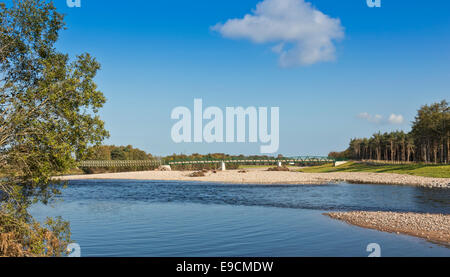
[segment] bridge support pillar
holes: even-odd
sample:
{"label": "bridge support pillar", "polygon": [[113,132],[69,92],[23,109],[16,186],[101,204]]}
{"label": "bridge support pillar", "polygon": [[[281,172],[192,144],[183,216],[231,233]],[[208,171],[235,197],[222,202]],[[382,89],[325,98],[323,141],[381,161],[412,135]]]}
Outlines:
{"label": "bridge support pillar", "polygon": [[221,162],[221,171],[226,171],[226,166],[225,162]]}

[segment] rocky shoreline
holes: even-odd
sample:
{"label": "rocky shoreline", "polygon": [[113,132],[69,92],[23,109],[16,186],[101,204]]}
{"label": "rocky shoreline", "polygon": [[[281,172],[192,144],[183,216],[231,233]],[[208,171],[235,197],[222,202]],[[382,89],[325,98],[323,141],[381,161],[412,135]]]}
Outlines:
{"label": "rocky shoreline", "polygon": [[383,173],[354,172],[353,172],[337,172],[333,173],[317,173],[320,174],[328,174],[326,176],[336,182],[343,182],[363,184],[377,184],[400,185],[407,185],[420,187],[437,188],[450,188],[450,178],[436,178],[417,176],[403,174]]}
{"label": "rocky shoreline", "polygon": [[406,185],[433,188],[450,188],[450,178],[433,178],[399,174],[381,173],[351,172],[315,173],[303,173],[295,171],[286,172],[276,171],[269,171],[259,168],[257,169],[249,169],[244,172],[235,170],[212,172],[208,172],[204,174],[206,176],[192,177],[193,172],[183,171],[151,171],[135,172],[113,173],[86,175],[64,176],[56,178],[63,180],[75,180],[98,179],[111,180],[115,179],[120,180],[149,180],[172,181],[189,181],[212,182],[238,184],[321,184],[348,182],[346,183],[375,184]]}
{"label": "rocky shoreline", "polygon": [[334,219],[340,220],[352,225],[387,232],[399,234],[404,234],[425,239],[431,242],[450,246],[450,215],[438,214],[401,213],[393,212],[366,212],[359,211],[355,212],[342,212],[326,213],[326,215]]}

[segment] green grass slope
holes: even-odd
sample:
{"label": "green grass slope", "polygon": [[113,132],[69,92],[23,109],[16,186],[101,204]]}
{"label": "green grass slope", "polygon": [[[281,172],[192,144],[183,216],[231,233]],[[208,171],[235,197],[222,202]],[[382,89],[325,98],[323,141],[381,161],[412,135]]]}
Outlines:
{"label": "green grass slope", "polygon": [[441,178],[450,178],[450,165],[439,165],[419,164],[397,165],[383,165],[364,163],[350,162],[340,166],[335,167],[331,164],[300,169],[300,172],[311,173],[318,173],[341,172],[362,172],[385,173],[389,173],[406,174],[418,176]]}

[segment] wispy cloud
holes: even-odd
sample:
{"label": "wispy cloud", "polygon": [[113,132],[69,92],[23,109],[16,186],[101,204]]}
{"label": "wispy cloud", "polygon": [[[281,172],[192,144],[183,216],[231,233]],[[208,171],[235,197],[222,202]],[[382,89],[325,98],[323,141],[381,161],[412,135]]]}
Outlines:
{"label": "wispy cloud", "polygon": [[371,123],[380,124],[385,124],[400,125],[404,123],[404,119],[403,115],[401,115],[391,114],[386,120],[382,115],[376,114],[377,115],[372,115],[366,112],[364,112],[357,115],[358,118],[363,119]]}
{"label": "wispy cloud", "polygon": [[401,115],[391,114],[388,120],[388,122],[392,124],[396,124],[399,125],[404,123],[404,117]]}
{"label": "wispy cloud", "polygon": [[237,39],[241,38],[250,40],[256,43],[273,43],[277,44],[271,49],[280,56],[279,61],[281,67],[310,65],[319,62],[335,60],[335,50],[334,41],[344,37],[344,31],[339,19],[332,18],[313,7],[312,5],[304,0],[265,0],[257,4],[256,9],[242,18],[238,19],[230,19],[223,24],[219,23],[211,28],[227,38]]}
{"label": "wispy cloud", "polygon": [[381,123],[381,122],[383,118],[380,114],[379,116],[378,114],[373,116],[366,112],[362,113],[361,112],[358,116],[358,118],[367,120],[368,122],[375,123]]}

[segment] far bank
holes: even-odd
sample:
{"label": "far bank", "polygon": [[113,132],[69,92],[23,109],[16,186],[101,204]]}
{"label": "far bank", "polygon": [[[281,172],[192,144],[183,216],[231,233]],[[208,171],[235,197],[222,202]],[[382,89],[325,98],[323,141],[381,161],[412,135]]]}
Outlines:
{"label": "far bank", "polygon": [[244,170],[208,171],[201,177],[192,177],[192,171],[149,171],[131,172],[79,175],[54,177],[61,180],[86,180],[90,179],[109,180],[150,180],[173,181],[190,181],[213,182],[237,184],[319,184],[339,183],[343,182],[365,184],[379,184],[402,185],[436,188],[450,188],[450,178],[435,178],[402,174],[388,173],[354,172],[307,173],[295,171],[269,171],[265,168],[253,168]]}

